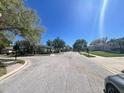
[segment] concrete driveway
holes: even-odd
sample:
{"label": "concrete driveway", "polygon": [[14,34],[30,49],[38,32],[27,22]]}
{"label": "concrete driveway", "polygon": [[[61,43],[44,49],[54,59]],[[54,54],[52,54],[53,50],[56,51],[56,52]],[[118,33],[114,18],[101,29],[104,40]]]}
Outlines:
{"label": "concrete driveway", "polygon": [[27,59],[31,61],[31,65],[27,68],[13,76],[5,80],[0,82],[0,93],[103,93],[104,83],[104,78],[107,76],[112,74],[112,73],[93,62],[87,58],[78,54],[79,53],[69,52],[68,53],[60,54],[61,55],[44,56],[26,57],[21,59]]}

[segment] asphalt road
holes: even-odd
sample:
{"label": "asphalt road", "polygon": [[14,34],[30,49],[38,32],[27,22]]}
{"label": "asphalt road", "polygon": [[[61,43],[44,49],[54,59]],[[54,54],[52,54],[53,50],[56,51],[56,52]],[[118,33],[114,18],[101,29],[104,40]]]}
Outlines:
{"label": "asphalt road", "polygon": [[25,69],[21,71],[15,75],[7,79],[0,82],[0,93],[103,93],[104,83],[104,78],[109,75],[111,75],[111,73],[103,68],[100,67],[96,64],[87,58],[78,54],[79,53],[69,52],[67,53],[61,54],[59,55],[43,56],[30,57],[22,58],[23,59],[28,59],[31,61],[31,65]]}

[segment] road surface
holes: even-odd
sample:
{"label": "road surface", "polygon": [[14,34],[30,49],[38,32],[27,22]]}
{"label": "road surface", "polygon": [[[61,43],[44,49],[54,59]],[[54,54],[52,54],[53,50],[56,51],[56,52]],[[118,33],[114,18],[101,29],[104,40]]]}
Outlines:
{"label": "road surface", "polygon": [[5,80],[1,81],[0,82],[0,93],[103,93],[104,83],[104,78],[111,74],[110,72],[96,64],[87,58],[78,54],[79,53],[70,52],[68,52],[63,54],[57,55],[45,56],[25,57],[21,59],[27,59],[31,61],[31,65],[25,69],[21,71],[15,75]]}

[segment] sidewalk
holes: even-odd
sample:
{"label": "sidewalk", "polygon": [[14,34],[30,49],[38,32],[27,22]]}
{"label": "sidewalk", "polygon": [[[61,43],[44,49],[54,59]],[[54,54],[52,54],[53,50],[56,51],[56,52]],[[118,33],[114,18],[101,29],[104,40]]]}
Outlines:
{"label": "sidewalk", "polygon": [[[104,57],[96,55],[89,53],[90,54],[89,55],[99,58],[104,58]],[[82,52],[80,53],[88,54],[88,53],[84,52]]]}

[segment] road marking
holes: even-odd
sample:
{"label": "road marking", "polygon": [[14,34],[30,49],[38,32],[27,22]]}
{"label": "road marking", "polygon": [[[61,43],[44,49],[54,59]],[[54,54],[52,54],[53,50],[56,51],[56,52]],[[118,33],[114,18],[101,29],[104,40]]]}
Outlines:
{"label": "road marking", "polygon": [[97,63],[98,65],[104,68],[113,74],[121,74],[121,71],[118,70],[111,67],[104,63]]}

